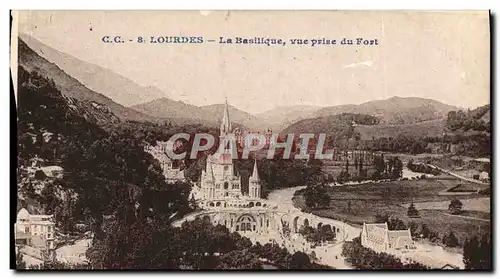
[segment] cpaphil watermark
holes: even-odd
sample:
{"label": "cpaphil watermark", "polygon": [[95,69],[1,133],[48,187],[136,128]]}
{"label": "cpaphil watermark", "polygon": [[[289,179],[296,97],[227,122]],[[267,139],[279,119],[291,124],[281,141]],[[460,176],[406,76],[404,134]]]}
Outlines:
{"label": "cpaphil watermark", "polygon": [[[256,133],[251,133],[244,135],[244,141],[238,140],[234,133],[228,133],[219,139],[217,150],[215,155],[230,155],[232,159],[248,159],[251,152],[267,152],[266,159],[274,159],[279,149],[284,152],[279,152],[283,159],[309,159],[313,153],[314,159],[323,160],[331,160],[333,157],[333,153],[326,153],[324,147],[326,140],[326,134],[315,134],[309,133],[299,134],[297,138],[293,133],[287,134],[284,139],[278,134],[265,135]],[[179,133],[173,135],[167,142],[166,155],[172,159],[184,159],[187,157],[190,159],[196,159],[200,153],[213,149],[216,143],[215,137],[211,134],[207,133],[196,133],[192,139],[192,135],[185,133]],[[189,151],[177,152],[174,146],[180,139],[191,143],[191,148],[183,149]]]}

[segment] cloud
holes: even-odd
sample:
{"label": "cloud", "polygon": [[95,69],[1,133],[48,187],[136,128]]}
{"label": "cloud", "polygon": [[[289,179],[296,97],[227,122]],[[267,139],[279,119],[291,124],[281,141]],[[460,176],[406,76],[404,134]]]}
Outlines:
{"label": "cloud", "polygon": [[354,63],[343,66],[343,68],[367,68],[373,66],[373,61],[371,60],[367,60],[362,62]]}

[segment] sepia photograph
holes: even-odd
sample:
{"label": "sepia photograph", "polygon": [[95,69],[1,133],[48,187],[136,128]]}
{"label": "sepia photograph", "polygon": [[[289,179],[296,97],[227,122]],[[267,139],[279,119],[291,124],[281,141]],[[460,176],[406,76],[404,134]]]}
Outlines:
{"label": "sepia photograph", "polygon": [[12,10],[11,73],[17,119],[10,119],[17,131],[15,145],[16,183],[10,185],[11,199],[11,254],[14,270],[388,270],[469,270],[492,271],[492,160],[490,49],[490,11],[477,11],[121,11]]}

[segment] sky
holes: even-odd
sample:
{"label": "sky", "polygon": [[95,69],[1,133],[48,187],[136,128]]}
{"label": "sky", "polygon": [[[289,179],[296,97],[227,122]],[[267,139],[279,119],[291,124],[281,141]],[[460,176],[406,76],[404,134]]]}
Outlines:
{"label": "sky", "polygon": [[[154,86],[164,91],[166,97],[196,105],[223,103],[226,97],[231,105],[251,113],[258,113],[280,106],[302,105],[329,106],[348,104],[359,104],[371,100],[386,99],[394,96],[431,98],[448,104],[470,109],[489,103],[490,45],[488,12],[404,12],[276,11],[268,12],[236,11],[228,12],[168,11],[25,11],[20,13],[19,30],[58,50],[114,71],[143,86]],[[213,39],[215,43],[193,44],[140,44],[136,43],[108,44],[102,42],[102,36],[120,36],[127,38],[158,36],[203,36],[204,40]],[[220,36],[227,38],[242,37],[250,38],[254,37],[281,38],[287,42],[285,46],[218,44]],[[336,39],[337,45],[301,46],[291,44],[290,39]],[[377,39],[379,45],[338,45],[342,38],[352,39],[361,38],[370,40]]]}

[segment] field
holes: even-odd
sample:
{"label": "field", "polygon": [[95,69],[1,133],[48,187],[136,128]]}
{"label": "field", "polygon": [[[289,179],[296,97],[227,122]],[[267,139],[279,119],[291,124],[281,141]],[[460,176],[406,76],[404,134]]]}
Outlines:
{"label": "field", "polygon": [[[441,175],[433,179],[384,182],[359,185],[341,186],[331,187],[328,192],[332,199],[328,208],[312,209],[313,214],[344,221],[353,225],[359,226],[366,222],[375,222],[375,214],[386,214],[401,219],[407,224],[412,221],[418,224],[427,224],[430,229],[439,233],[440,237],[452,230],[462,244],[466,236],[480,232],[485,233],[490,231],[490,222],[483,219],[489,219],[489,197],[475,193],[466,196],[444,195],[438,193],[458,184],[467,184],[467,182]],[[464,210],[463,214],[456,216],[448,213],[447,208],[449,203],[455,196],[464,202]],[[408,218],[406,206],[413,201],[420,213],[420,218]],[[305,208],[303,196],[297,196],[295,202],[298,207]],[[465,201],[465,199],[473,199],[482,198],[474,201]]]}
{"label": "field", "polygon": [[[463,205],[462,209],[466,211],[477,211],[486,213],[490,214],[490,198],[474,198],[472,199],[460,199]],[[439,201],[437,202],[423,202],[414,204],[417,210],[425,209],[448,210],[449,201]],[[407,203],[402,205],[407,208],[411,204]]]}

